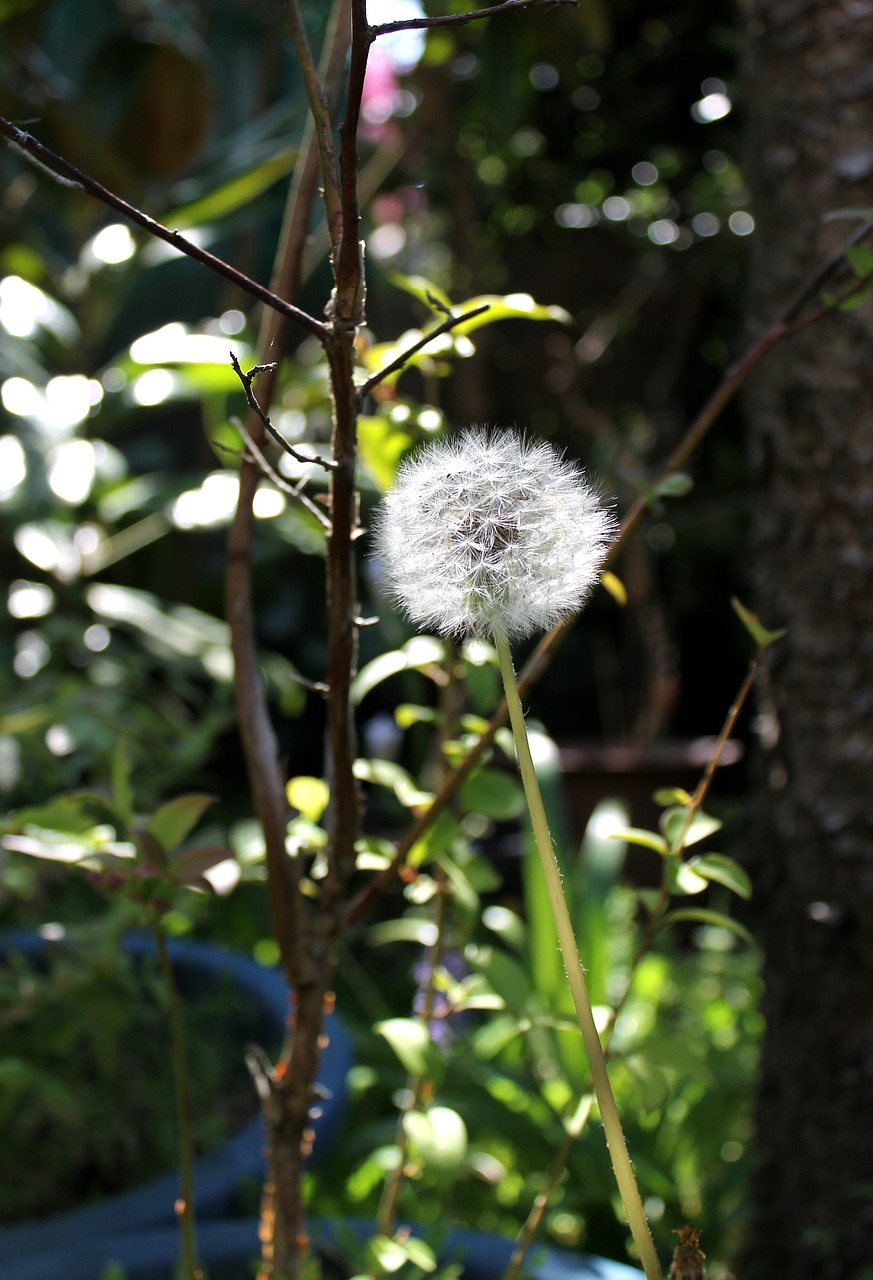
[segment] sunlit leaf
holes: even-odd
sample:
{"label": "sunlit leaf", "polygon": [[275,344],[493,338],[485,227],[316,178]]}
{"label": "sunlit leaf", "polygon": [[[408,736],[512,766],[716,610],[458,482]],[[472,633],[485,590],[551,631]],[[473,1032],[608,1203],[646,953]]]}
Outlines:
{"label": "sunlit leaf", "polygon": [[681,788],[661,788],[654,792],[652,798],[655,804],[666,807],[675,806],[687,806],[693,797],[685,790]]}
{"label": "sunlit leaf", "polygon": [[410,1111],[403,1118],[403,1127],[415,1153],[426,1166],[445,1171],[456,1169],[464,1162],[467,1149],[467,1131],[463,1120],[456,1110],[442,1106],[432,1106],[426,1111]]}
{"label": "sunlit leaf", "polygon": [[660,819],[661,830],[671,849],[678,849],[680,839],[682,849],[699,842],[720,829],[722,825],[720,820],[701,811],[695,812],[689,823],[687,806],[666,809]]}
{"label": "sunlit leaf", "polygon": [[433,794],[420,789],[406,770],[394,762],[381,759],[359,759],[354,762],[353,770],[355,777],[361,781],[384,787],[391,791],[404,807],[413,809],[429,805],[433,798]]}
{"label": "sunlit leaf", "polygon": [[613,573],[609,571],[604,571],[601,575],[601,581],[603,586],[616,602],[622,607],[626,606],[627,602],[627,592],[625,587],[621,580]]}
{"label": "sunlit leaf", "polygon": [[715,853],[703,854],[689,859],[687,865],[698,875],[709,881],[721,884],[744,899],[750,899],[752,895],[752,884],[747,872],[733,859],[726,855]]}
{"label": "sunlit leaf", "polygon": [[634,828],[621,828],[609,834],[612,840],[622,840],[630,844],[651,849],[664,857],[670,849],[664,837],[646,829]]}
{"label": "sunlit leaf", "polygon": [[421,1019],[392,1018],[374,1024],[374,1031],[386,1039],[406,1071],[411,1075],[426,1078],[432,1078],[433,1070],[440,1057],[431,1042],[427,1026]]}
{"label": "sunlit leaf", "polygon": [[443,662],[445,658],[445,644],[433,637],[414,636],[400,648],[381,655],[365,665],[354,679],[351,691],[352,702],[359,703],[373,689],[392,676],[408,670],[424,671]]}
{"label": "sunlit leaf", "polygon": [[360,416],[358,420],[358,439],[360,459],[380,492],[384,493],[394,485],[400,461],[414,439],[413,434],[389,419],[381,416]]}
{"label": "sunlit leaf", "polygon": [[329,802],[330,792],[327,783],[321,778],[306,776],[299,776],[289,780],[286,786],[286,794],[289,804],[300,812],[302,816],[314,823],[318,822]]}
{"label": "sunlit leaf", "polygon": [[164,217],[165,223],[173,228],[182,230],[215,221],[249,204],[291,171],[296,160],[296,152],[288,147],[271,154],[258,164],[209,191],[205,195],[169,211]]}

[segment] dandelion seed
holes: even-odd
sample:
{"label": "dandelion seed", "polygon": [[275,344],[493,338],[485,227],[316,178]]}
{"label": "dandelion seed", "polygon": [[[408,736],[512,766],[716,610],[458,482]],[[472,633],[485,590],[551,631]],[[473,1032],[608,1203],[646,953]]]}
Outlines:
{"label": "dandelion seed", "polygon": [[594,584],[617,523],[578,467],[547,444],[529,441],[515,431],[496,432],[474,426],[457,437],[430,445],[401,467],[395,487],[385,498],[377,518],[377,551],[388,591],[417,625],[455,636],[500,634],[511,640],[549,629],[578,610]]}

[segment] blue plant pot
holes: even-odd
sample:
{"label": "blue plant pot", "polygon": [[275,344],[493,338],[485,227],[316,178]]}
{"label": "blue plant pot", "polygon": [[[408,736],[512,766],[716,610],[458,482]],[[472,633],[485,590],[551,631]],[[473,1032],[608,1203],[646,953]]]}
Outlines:
{"label": "blue plant pot", "polygon": [[[59,1215],[0,1230],[0,1280],[24,1280],[24,1276],[56,1280],[56,1276],[76,1275],[98,1280],[103,1263],[116,1256],[105,1249],[109,1237],[142,1247],[152,1228],[167,1228],[166,1235],[178,1244],[174,1206],[179,1194],[178,1174],[171,1173],[148,1184]],[[281,1040],[285,1030],[289,999],[288,987],[279,969],[267,969],[245,955],[206,942],[178,940],[169,943],[170,959],[178,972],[232,981],[262,1013],[265,1039]],[[262,1182],[265,1171],[265,1138],[261,1116],[257,1116],[217,1151],[198,1160],[195,1167],[198,1224],[230,1212],[240,1183],[251,1180]],[[328,1045],[322,1055],[317,1082],[326,1091],[320,1114],[314,1121],[315,1139],[313,1153],[316,1158],[336,1134],[343,1110],[346,1074],[351,1064],[351,1042],[338,1017],[332,1014],[327,1020]],[[0,956],[16,952],[36,962],[51,948],[70,944],[62,940],[48,940],[31,931],[10,931],[0,935]],[[133,957],[155,955],[151,936],[137,933],[126,936],[123,947]],[[26,1153],[17,1153],[22,1160],[22,1177],[27,1177]],[[46,1261],[54,1257],[50,1270]]]}
{"label": "blue plant pot", "polygon": [[[15,1280],[97,1280],[109,1260],[122,1265],[128,1280],[171,1280],[173,1267],[178,1259],[178,1232],[165,1227],[148,1231],[129,1233],[98,1241],[69,1241],[66,1247],[23,1262],[14,1272]],[[198,1230],[199,1257],[212,1280],[251,1280],[251,1261],[258,1256],[257,1220],[207,1221]],[[464,1229],[449,1229],[439,1250],[439,1263],[463,1262],[467,1280],[499,1280],[510,1259],[515,1242],[504,1238]],[[642,1273],[623,1264],[585,1254],[534,1246],[525,1274],[531,1280],[642,1280]],[[372,1221],[313,1221],[310,1225],[314,1248],[336,1248],[350,1235],[365,1240],[374,1230]]]}

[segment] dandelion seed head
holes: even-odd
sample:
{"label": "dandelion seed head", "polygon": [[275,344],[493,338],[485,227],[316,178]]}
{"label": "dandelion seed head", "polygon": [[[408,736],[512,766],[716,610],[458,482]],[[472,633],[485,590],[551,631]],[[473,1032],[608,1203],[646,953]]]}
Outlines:
{"label": "dandelion seed head", "polygon": [[591,589],[616,530],[616,520],[579,468],[548,444],[527,440],[519,432],[472,427],[455,437],[430,444],[401,466],[395,488],[386,495],[375,520],[377,553],[388,592],[416,624],[448,636],[486,636],[497,632],[512,640],[547,630],[579,609]]}

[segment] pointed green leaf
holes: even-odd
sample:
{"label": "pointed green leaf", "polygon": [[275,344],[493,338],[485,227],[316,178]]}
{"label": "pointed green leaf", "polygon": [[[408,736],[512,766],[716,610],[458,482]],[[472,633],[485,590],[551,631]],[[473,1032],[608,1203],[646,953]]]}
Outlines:
{"label": "pointed green leaf", "polygon": [[722,913],[702,908],[689,908],[676,909],[667,913],[662,919],[658,927],[659,931],[667,928],[674,923],[687,922],[694,922],[726,929],[740,937],[751,946],[755,946],[755,940],[748,930],[738,922]]}
{"label": "pointed green leaf", "polygon": [[692,896],[702,892],[708,888],[709,881],[694,871],[688,863],[683,862],[677,858],[677,864],[675,868],[675,873],[672,878],[672,891],[679,893]]}
{"label": "pointed green leaf", "polygon": [[353,703],[360,703],[369,692],[391,676],[409,670],[425,671],[429,667],[437,666],[445,660],[445,645],[433,637],[415,636],[399,649],[381,655],[364,666],[353,680],[351,694]]}
{"label": "pointed green leaf", "polygon": [[119,738],[114,745],[111,761],[111,786],[113,802],[117,811],[123,818],[127,825],[133,821],[133,794],[131,780],[132,767],[129,750],[125,741]]}
{"label": "pointed green leaf", "polygon": [[375,1024],[374,1031],[386,1039],[404,1068],[410,1075],[432,1080],[440,1068],[439,1055],[431,1042],[427,1025],[420,1019],[391,1018]]}
{"label": "pointed green leaf", "polygon": [[467,1152],[467,1129],[459,1113],[450,1108],[442,1106],[433,1106],[424,1111],[410,1111],[403,1118],[403,1126],[415,1154],[429,1167],[444,1171],[458,1169],[463,1162]]}
{"label": "pointed green leaf", "polygon": [[681,497],[688,493],[693,487],[693,480],[685,473],[677,472],[666,476],[658,482],[655,491],[656,497]]}
{"label": "pointed green leaf", "polygon": [[611,833],[609,838],[621,840],[634,845],[648,848],[665,857],[670,848],[664,837],[654,832],[644,829],[628,827],[619,829]]}
{"label": "pointed green leaf", "polygon": [[732,597],[731,604],[738,617],[759,648],[765,648],[786,634],[786,629],[781,629],[773,631],[764,628],[758,617],[744,606],[737,597]]}
{"label": "pointed green leaf", "polygon": [[388,279],[395,287],[415,297],[429,308],[434,309],[434,299],[449,312],[454,307],[447,294],[435,283],[420,275],[408,275],[397,272],[388,272]]}
{"label": "pointed green leaf", "polygon": [[354,762],[353,768],[354,776],[361,781],[385,787],[392,792],[404,807],[414,809],[429,805],[433,799],[433,794],[420,789],[406,770],[394,762],[381,759],[359,759]]}
{"label": "pointed green leaf", "polygon": [[681,847],[685,848],[699,842],[720,829],[722,825],[721,821],[701,811],[695,813],[686,829],[688,811],[686,807],[678,807],[665,810],[660,819],[660,826],[671,850],[678,850],[678,843],[681,839]]}
{"label": "pointed green leaf", "polygon": [[180,230],[199,226],[207,222],[214,222],[238,209],[250,205],[252,201],[290,172],[294,165],[297,153],[288,147],[272,153],[265,160],[209,191],[204,195],[176,208],[165,215],[165,222],[174,228]]}
{"label": "pointed green leaf", "polygon": [[750,879],[745,869],[729,856],[717,853],[710,853],[703,855],[698,855],[688,860],[688,866],[698,875],[708,880],[721,884],[744,899],[750,899],[752,895],[752,887]]}
{"label": "pointed green leaf", "polygon": [[201,793],[191,793],[174,798],[158,808],[148,822],[146,828],[147,832],[159,842],[165,852],[169,852],[182,842],[195,827],[204,813],[215,802],[216,797]]}
{"label": "pointed green leaf", "polygon": [[691,801],[692,797],[688,792],[681,788],[662,788],[654,792],[652,798],[655,804],[665,807],[678,806],[686,807]]}

